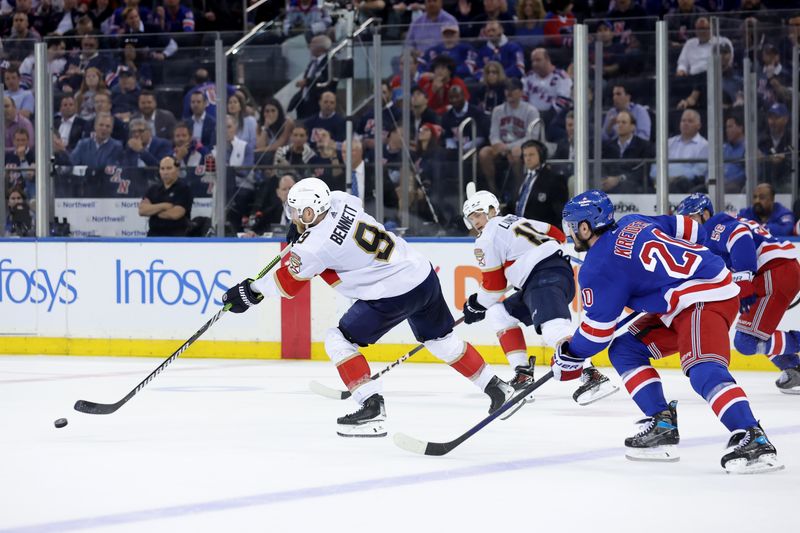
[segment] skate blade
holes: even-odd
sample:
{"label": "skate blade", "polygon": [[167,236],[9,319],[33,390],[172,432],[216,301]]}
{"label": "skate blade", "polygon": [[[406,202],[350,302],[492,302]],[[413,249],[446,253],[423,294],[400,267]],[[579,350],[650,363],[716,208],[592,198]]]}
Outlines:
{"label": "skate blade", "polygon": [[651,448],[626,448],[626,452],[625,456],[628,460],[635,461],[658,462],[676,462],[681,460],[677,449],[677,445],[664,445]]}
{"label": "skate blade", "polygon": [[778,461],[776,454],[767,454],[749,462],[743,458],[729,461],[725,466],[726,473],[731,474],[738,474],[743,475],[764,473],[782,470],[786,467]]}
{"label": "skate blade", "polygon": [[598,387],[587,391],[574,399],[579,405],[584,406],[593,403],[609,396],[619,391],[619,387],[609,382],[605,382]]}
{"label": "skate blade", "polygon": [[383,421],[375,421],[357,425],[337,425],[337,435],[344,437],[367,438],[378,438],[387,436],[387,432]]}
{"label": "skate blade", "polygon": [[521,409],[523,405],[527,404],[527,399],[524,399],[517,404],[503,415],[498,418],[501,420],[506,420],[512,416]]}
{"label": "skate blade", "polygon": [[800,388],[784,389],[778,387],[779,391],[782,393],[789,395],[800,395]]}

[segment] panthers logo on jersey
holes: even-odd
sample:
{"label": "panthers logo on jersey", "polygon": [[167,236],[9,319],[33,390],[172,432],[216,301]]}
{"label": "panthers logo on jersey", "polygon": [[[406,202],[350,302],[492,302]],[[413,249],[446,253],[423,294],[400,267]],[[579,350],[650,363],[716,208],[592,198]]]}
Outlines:
{"label": "panthers logo on jersey", "polygon": [[299,276],[300,271],[302,266],[302,262],[300,258],[296,253],[292,252],[289,257],[288,268],[290,272],[297,276]]}
{"label": "panthers logo on jersey", "polygon": [[474,252],[477,261],[479,265],[479,266],[484,267],[486,266],[485,258],[485,254],[483,250],[481,249],[475,249]]}

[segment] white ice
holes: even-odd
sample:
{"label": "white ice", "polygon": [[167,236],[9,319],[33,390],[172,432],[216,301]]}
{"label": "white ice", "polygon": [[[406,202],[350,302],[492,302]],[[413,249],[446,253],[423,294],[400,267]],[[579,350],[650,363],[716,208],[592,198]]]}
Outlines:
{"label": "white ice", "polygon": [[[206,532],[238,531],[392,532],[396,531],[535,532],[797,532],[800,489],[800,396],[780,395],[773,383],[777,373],[736,373],[787,469],[756,476],[727,476],[718,464],[728,433],[677,371],[661,372],[669,399],[677,399],[682,442],[680,463],[627,462],[621,446],[640,414],[625,391],[583,408],[570,399],[574,384],[547,383],[537,392],[537,400],[506,421],[495,421],[445,457],[421,457],[396,448],[391,439],[345,439],[335,435],[335,418],[356,408],[352,401],[336,401],[313,395],[306,386],[314,378],[336,388],[342,385],[330,363],[306,362],[179,359],[114,415],[84,415],[71,409],[77,399],[111,403],[122,397],[161,362],[155,359],[53,357],[1,357],[0,366],[0,531]],[[445,365],[404,363],[383,377],[390,429],[421,438],[444,441],[453,439],[486,415],[487,398]],[[68,416],[69,426],[56,430],[52,421]],[[618,383],[612,369],[602,369]]]}

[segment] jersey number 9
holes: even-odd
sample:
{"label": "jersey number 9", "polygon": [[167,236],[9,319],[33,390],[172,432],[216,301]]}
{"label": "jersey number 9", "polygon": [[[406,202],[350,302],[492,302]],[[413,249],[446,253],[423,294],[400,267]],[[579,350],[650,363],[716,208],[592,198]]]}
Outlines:
{"label": "jersey number 9", "polygon": [[381,261],[388,262],[395,246],[394,241],[388,233],[382,231],[375,226],[370,225],[364,222],[360,222],[357,226],[353,237],[360,248],[366,252],[375,255],[375,259]]}

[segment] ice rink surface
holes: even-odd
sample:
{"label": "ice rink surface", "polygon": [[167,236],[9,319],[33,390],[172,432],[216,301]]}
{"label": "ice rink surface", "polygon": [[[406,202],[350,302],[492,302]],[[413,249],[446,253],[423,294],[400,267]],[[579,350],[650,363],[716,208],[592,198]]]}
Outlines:
{"label": "ice rink surface", "polygon": [[[623,457],[622,439],[634,432],[639,413],[625,391],[583,408],[570,399],[575,383],[546,383],[537,393],[537,400],[506,421],[497,420],[445,457],[416,456],[394,446],[390,434],[399,430],[419,438],[446,441],[456,437],[487,414],[488,399],[457,373],[443,365],[405,363],[383,377],[390,436],[382,439],[344,439],[335,434],[335,418],[356,409],[355,403],[318,397],[307,389],[312,378],[337,388],[342,386],[331,363],[179,359],[114,415],[82,415],[71,408],[77,399],[111,403],[120,399],[160,363],[158,359],[51,357],[0,357],[0,531],[218,532],[265,531],[362,532],[498,532],[503,531],[574,532],[735,532],[796,530],[800,488],[800,396],[781,395],[773,385],[776,373],[736,373],[787,469],[780,472],[750,476],[728,476],[718,465],[728,434],[678,371],[661,371],[668,398],[677,400],[682,443],[680,463],[632,463]],[[56,430],[52,421],[67,416],[70,425]],[[510,370],[503,366],[500,377],[510,378]],[[612,369],[602,369],[618,384]]]}

